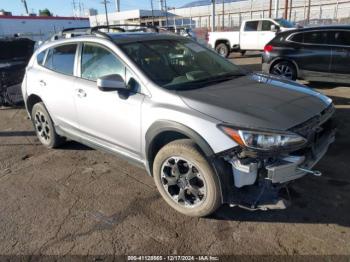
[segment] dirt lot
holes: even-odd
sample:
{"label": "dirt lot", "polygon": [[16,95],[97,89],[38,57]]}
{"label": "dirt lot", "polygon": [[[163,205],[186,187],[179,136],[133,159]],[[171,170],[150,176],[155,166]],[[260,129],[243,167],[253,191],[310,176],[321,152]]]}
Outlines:
{"label": "dirt lot", "polygon": [[[35,136],[30,122],[23,109],[0,109],[0,254],[6,255],[17,254],[53,254],[57,255],[74,254],[83,255],[126,254],[130,255],[141,254],[155,255],[162,254],[209,254],[213,255],[228,254],[350,254],[350,178],[349,174],[350,146],[350,87],[346,87],[313,83],[311,86],[330,96],[337,106],[337,115],[340,122],[337,140],[321,163],[316,168],[322,171],[324,175],[320,178],[309,176],[299,180],[293,186],[294,204],[288,209],[283,211],[251,212],[224,206],[210,218],[189,218],[175,212],[162,200],[156,190],[152,178],[147,176],[145,171],[134,167],[124,161],[113,156],[96,151],[73,142],[67,144],[60,150],[48,150],[41,146]],[[232,58],[236,62],[258,71],[260,58],[249,55],[245,58]]]}

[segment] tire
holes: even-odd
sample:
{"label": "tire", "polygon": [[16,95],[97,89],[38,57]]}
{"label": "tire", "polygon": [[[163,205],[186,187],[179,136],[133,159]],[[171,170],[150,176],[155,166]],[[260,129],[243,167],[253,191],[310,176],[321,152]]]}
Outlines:
{"label": "tire", "polygon": [[230,54],[230,50],[228,49],[230,49],[228,45],[224,43],[221,43],[217,45],[215,49],[218,54],[219,54],[223,57],[227,58],[229,55]]}
{"label": "tire", "polygon": [[[195,143],[191,140],[187,139],[180,139],[172,142],[164,146],[158,153],[155,158],[153,165],[153,175],[156,186],[163,198],[172,208],[185,215],[199,217],[207,216],[217,210],[221,203],[221,192],[218,177],[209,163],[199,150]],[[187,166],[185,162],[187,160]]]}
{"label": "tire", "polygon": [[285,61],[280,61],[274,64],[273,65],[270,70],[270,73],[274,75],[280,76],[280,77],[295,81],[297,78],[297,71],[295,67],[291,62]]}
{"label": "tire", "polygon": [[60,146],[61,144],[65,142],[65,139],[57,134],[52,120],[43,103],[41,101],[33,106],[33,108],[31,114],[33,125],[35,129],[36,134],[39,140],[45,147],[50,148],[56,148]]}

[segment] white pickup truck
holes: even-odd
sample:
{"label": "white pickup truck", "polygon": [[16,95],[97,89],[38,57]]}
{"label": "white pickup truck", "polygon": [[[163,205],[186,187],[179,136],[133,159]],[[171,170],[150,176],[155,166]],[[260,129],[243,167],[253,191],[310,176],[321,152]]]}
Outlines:
{"label": "white pickup truck", "polygon": [[241,52],[242,56],[248,50],[263,50],[266,44],[270,41],[275,37],[277,32],[289,30],[297,28],[293,23],[287,20],[283,19],[270,19],[261,19],[247,20],[242,22],[240,29],[240,31],[209,32],[209,37],[208,44],[213,48],[221,55],[225,57],[228,57],[231,51]]}

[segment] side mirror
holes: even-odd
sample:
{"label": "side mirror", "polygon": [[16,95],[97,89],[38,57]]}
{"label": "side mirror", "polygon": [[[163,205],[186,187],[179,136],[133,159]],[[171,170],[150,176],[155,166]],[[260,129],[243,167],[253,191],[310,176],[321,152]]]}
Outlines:
{"label": "side mirror", "polygon": [[128,90],[128,88],[123,79],[119,74],[113,74],[104,76],[98,78],[97,83],[98,88],[102,91],[117,91]]}
{"label": "side mirror", "polygon": [[277,25],[271,25],[270,30],[270,31],[275,32],[279,31],[278,30],[276,26]]}

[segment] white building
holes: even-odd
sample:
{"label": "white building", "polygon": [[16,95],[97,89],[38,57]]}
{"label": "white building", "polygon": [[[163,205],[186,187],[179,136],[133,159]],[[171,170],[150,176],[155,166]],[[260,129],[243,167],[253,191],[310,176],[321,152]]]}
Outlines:
{"label": "white building", "polygon": [[60,17],[34,16],[0,16],[0,37],[10,37],[16,34],[20,36],[24,36],[33,39],[34,41],[45,40],[52,34],[60,31],[65,28],[78,27],[89,27],[89,18],[64,17]]}

